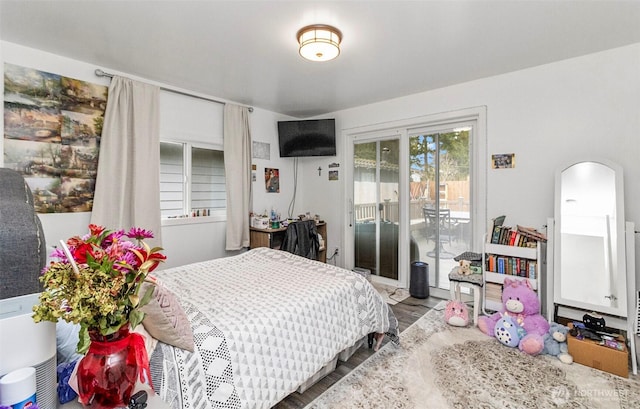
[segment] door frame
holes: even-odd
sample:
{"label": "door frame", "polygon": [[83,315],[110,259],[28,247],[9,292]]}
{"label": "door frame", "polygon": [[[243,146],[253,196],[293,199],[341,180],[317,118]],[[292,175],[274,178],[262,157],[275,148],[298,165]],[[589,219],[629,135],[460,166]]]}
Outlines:
{"label": "door frame", "polygon": [[[354,268],[355,260],[354,248],[355,242],[354,236],[355,226],[353,183],[353,143],[398,137],[400,149],[399,197],[409,198],[409,134],[412,130],[462,122],[475,121],[474,133],[471,143],[471,193],[474,204],[472,208],[472,236],[471,251],[482,252],[482,237],[486,231],[487,217],[487,165],[488,161],[487,136],[487,106],[474,107],[388,122],[342,129],[342,138],[345,166],[344,170],[345,176],[344,191],[345,203],[343,239],[344,267],[350,270]],[[398,280],[390,280],[383,277],[372,277],[373,281],[390,284],[403,288],[409,288],[409,246],[399,245],[398,260]],[[410,243],[409,219],[409,202],[405,199],[403,204],[399,205],[399,243]],[[433,290],[432,295],[448,299],[448,292]]]}

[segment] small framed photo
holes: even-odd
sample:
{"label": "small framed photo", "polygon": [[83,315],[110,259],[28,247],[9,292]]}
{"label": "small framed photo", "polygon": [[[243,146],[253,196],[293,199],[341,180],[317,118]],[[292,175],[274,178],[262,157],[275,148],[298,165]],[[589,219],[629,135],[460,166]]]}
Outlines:
{"label": "small framed photo", "polygon": [[508,154],[492,154],[492,169],[502,169],[515,168],[515,155],[513,152]]}
{"label": "small framed photo", "polygon": [[280,193],[279,182],[279,169],[273,168],[265,168],[265,187],[267,193]]}

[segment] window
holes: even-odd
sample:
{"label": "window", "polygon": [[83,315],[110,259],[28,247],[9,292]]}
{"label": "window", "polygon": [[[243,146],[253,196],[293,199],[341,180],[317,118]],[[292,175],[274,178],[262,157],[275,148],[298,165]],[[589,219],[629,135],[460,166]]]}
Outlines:
{"label": "window", "polygon": [[173,218],[187,216],[209,216],[226,214],[226,191],[224,161],[224,156],[221,150],[179,142],[160,142],[160,188],[161,214],[163,218]]}

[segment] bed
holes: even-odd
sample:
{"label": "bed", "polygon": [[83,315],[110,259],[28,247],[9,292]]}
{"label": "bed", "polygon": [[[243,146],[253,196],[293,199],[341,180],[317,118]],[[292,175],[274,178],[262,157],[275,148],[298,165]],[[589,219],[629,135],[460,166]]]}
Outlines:
{"label": "bed", "polygon": [[304,387],[335,367],[336,359],[346,360],[369,333],[385,333],[397,343],[397,322],[390,309],[370,283],[362,276],[344,269],[268,248],[257,248],[235,256],[154,272],[162,284],[175,295],[191,324],[195,349],[193,353],[159,341],[150,358],[152,380],[157,394],[173,408],[270,408],[291,393]]}

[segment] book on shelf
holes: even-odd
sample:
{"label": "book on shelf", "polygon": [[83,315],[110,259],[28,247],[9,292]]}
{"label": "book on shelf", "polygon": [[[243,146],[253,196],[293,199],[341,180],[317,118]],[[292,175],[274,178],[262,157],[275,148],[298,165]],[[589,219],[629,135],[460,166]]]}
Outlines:
{"label": "book on shelf", "polygon": [[532,260],[532,261],[529,262],[528,271],[528,278],[532,279],[536,279],[537,277],[536,273],[537,267],[537,262]]}
{"label": "book on shelf", "polygon": [[501,229],[501,227],[499,226],[495,226],[492,234],[490,237],[490,242],[496,244],[498,243],[500,235]]}
{"label": "book on shelf", "polygon": [[538,241],[546,242],[547,238],[546,234],[542,233],[535,229],[534,228],[517,225],[517,230],[520,234],[534,239]]}
{"label": "book on shelf", "polygon": [[537,279],[537,261],[533,259],[529,259],[520,257],[506,256],[487,253],[485,261],[485,271],[493,273],[515,276],[532,279]]}
{"label": "book on shelf", "polygon": [[507,226],[505,226],[501,235],[501,238],[500,243],[504,245],[508,245],[509,243],[510,238],[511,234],[511,227]]}
{"label": "book on shelf", "polygon": [[502,226],[507,216],[503,215],[492,219],[491,220],[488,224],[487,240],[491,240],[496,227],[501,226]]}
{"label": "book on shelf", "polygon": [[546,235],[536,231],[535,229],[518,226],[514,229],[509,226],[502,225],[498,226],[495,226],[492,234],[488,241],[493,244],[497,244],[510,246],[527,247],[536,247],[538,242],[541,241],[546,242]]}

